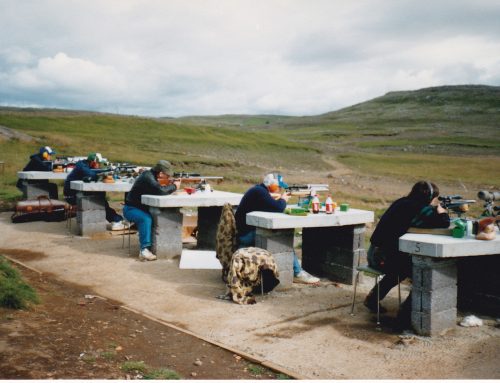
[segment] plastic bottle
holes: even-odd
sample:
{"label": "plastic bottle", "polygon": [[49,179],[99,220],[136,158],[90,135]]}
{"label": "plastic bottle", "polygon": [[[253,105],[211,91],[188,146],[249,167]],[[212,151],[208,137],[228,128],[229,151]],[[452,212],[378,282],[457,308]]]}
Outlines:
{"label": "plastic bottle", "polygon": [[312,210],[313,214],[318,214],[320,209],[320,204],[319,199],[317,195],[314,195],[313,199],[312,200]]}
{"label": "plastic bottle", "polygon": [[333,212],[333,202],[331,196],[329,195],[326,200],[325,203],[325,208],[326,214],[332,214]]}

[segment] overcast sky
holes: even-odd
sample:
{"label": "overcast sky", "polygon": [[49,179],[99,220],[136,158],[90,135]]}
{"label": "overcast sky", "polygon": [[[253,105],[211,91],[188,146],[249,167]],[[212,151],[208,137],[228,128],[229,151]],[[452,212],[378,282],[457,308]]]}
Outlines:
{"label": "overcast sky", "polygon": [[394,0],[247,0],[198,0],[0,0],[0,105],[66,108],[148,116],[168,116],[230,114],[266,114],[313,115],[335,110],[382,95],[392,90],[409,90],[440,85],[473,84],[500,85],[500,0],[422,0],[416,1]]}

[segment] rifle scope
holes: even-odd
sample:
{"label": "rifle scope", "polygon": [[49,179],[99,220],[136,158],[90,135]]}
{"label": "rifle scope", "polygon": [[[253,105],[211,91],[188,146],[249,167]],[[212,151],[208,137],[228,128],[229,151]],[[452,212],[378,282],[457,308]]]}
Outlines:
{"label": "rifle scope", "polygon": [[448,202],[452,200],[455,200],[462,199],[462,196],[458,195],[445,195],[443,196],[439,196],[438,199],[440,201],[444,201]]}

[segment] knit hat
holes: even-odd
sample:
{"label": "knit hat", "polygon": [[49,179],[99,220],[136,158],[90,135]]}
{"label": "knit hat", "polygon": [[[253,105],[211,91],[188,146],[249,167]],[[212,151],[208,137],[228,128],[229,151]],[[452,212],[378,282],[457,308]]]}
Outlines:
{"label": "knit hat", "polygon": [[156,173],[162,172],[172,177],[171,164],[169,161],[165,160],[161,160],[151,169],[155,172],[158,172]]}
{"label": "knit hat", "polygon": [[276,175],[272,173],[270,173],[266,175],[263,180],[263,184],[267,187],[271,186],[272,185],[278,185],[279,183],[278,179],[274,176]]}

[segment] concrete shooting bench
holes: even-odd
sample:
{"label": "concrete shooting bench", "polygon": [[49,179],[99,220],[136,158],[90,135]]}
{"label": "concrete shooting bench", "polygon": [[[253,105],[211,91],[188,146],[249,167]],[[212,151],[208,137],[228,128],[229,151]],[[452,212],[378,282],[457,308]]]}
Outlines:
{"label": "concrete shooting bench", "polygon": [[53,183],[47,182],[50,180],[65,180],[69,173],[64,172],[42,171],[19,171],[17,174],[18,178],[22,180],[23,198],[26,199],[35,199],[39,196],[44,195],[49,195],[51,198],[56,197],[52,194],[58,194],[57,185]]}
{"label": "concrete shooting bench", "polygon": [[310,213],[306,216],[295,216],[282,213],[256,212],[247,213],[246,224],[256,227],[256,246],[270,251],[277,262],[280,275],[280,288],[290,287],[293,282],[293,254],[294,232],[296,228],[302,228],[302,267],[307,271],[313,274],[346,284],[352,284],[359,257],[365,254],[364,241],[365,224],[374,221],[374,213],[370,211],[353,209],[343,212],[337,209],[332,215],[321,212],[317,214]]}
{"label": "concrete shooting bench", "polygon": [[77,220],[78,234],[84,236],[91,235],[95,233],[106,231],[107,225],[105,210],[106,192],[117,192],[128,193],[131,189],[133,185],[133,179],[118,179],[113,183],[95,182],[71,181],[70,188],[77,191]]}
{"label": "concrete shooting bench", "polygon": [[[500,264],[500,234],[497,229],[496,237],[493,241],[477,240],[472,237],[456,238],[443,235],[406,233],[399,240],[399,250],[408,253],[412,256],[413,270],[412,305],[411,319],[414,330],[421,335],[433,335],[438,334],[447,329],[456,326],[457,316],[457,302],[466,304],[468,299],[480,304],[484,309],[488,306],[493,307],[497,314],[500,310],[500,284],[498,276],[498,271]],[[463,299],[460,295],[465,295],[467,299]]]}
{"label": "concrete shooting bench", "polygon": [[198,227],[197,242],[197,248],[215,250],[215,242],[217,226],[219,222],[223,205],[229,203],[234,206],[239,205],[243,195],[236,193],[212,190],[213,191],[198,191],[190,195],[183,191],[178,191],[170,195],[163,196],[151,195],[143,195],[141,200],[143,204],[149,206],[149,210],[153,218],[153,252],[160,258],[171,258],[182,255],[182,228],[183,216],[180,210],[183,207],[194,207],[198,208],[198,214],[197,223]]}

